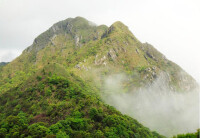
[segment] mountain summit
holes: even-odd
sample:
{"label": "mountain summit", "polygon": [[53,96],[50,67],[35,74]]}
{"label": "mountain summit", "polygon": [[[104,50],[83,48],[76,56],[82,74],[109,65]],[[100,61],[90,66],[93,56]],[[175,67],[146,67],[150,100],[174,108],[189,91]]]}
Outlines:
{"label": "mountain summit", "polygon": [[53,137],[58,136],[69,137],[164,137],[155,132],[152,132],[133,119],[121,113],[112,107],[104,103],[100,97],[103,84],[106,77],[110,75],[122,73],[128,76],[124,83],[124,88],[127,92],[131,89],[136,90],[146,86],[154,82],[161,74],[165,76],[167,88],[172,91],[188,91],[194,89],[197,85],[194,79],[177,65],[168,59],[151,45],[147,43],[141,43],[130,31],[126,25],[119,21],[116,22],[109,27],[102,25],[99,26],[81,17],[69,18],[63,21],[58,22],[36,38],[31,46],[24,50],[22,54],[10,63],[0,68],[0,113],[1,117],[0,122],[0,137],[20,137],[30,136],[35,137]]}
{"label": "mountain summit", "polygon": [[[182,91],[194,89],[197,84],[194,79],[177,65],[168,59],[151,45],[147,43],[141,43],[122,22],[118,21],[114,23],[109,27],[102,25],[98,26],[91,22],[81,17],[77,17],[75,18],[69,18],[63,21],[61,21],[55,24],[35,39],[32,45],[25,49],[21,56],[20,56],[7,66],[2,69],[1,74],[2,77],[1,84],[6,84],[5,79],[9,76],[13,79],[18,77],[15,72],[31,73],[29,67],[33,70],[37,70],[51,63],[56,63],[63,66],[67,69],[79,74],[84,79],[91,79],[95,77],[102,78],[101,74],[106,72],[106,74],[123,73],[128,74],[131,86],[137,88],[141,87],[153,81],[158,77],[160,73],[164,73],[169,83],[170,90]],[[18,82],[26,80],[28,78],[24,78]],[[95,69],[99,70],[97,75]],[[0,88],[5,86],[0,84]]]}
{"label": "mountain summit", "polygon": [[61,34],[65,35],[65,38],[70,40],[73,39],[75,40],[76,46],[80,45],[82,44],[78,42],[80,42],[84,43],[90,40],[97,39],[98,39],[107,28],[106,26],[97,26],[93,23],[81,17],[80,17],[73,18],[69,18],[63,21],[61,21],[55,24],[50,28],[46,31],[40,35],[35,39],[33,44],[24,51],[29,52],[33,50],[37,52],[38,51],[46,46],[47,46],[48,43],[52,41],[52,44],[54,44],[53,41],[54,40],[56,36]]}

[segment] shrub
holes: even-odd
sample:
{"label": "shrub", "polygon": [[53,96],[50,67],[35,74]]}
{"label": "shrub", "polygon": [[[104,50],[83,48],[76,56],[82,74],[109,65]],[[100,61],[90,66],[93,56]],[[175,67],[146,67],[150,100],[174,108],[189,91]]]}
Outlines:
{"label": "shrub", "polygon": [[41,82],[42,78],[41,76],[37,76],[36,78],[39,82],[40,80]]}
{"label": "shrub", "polygon": [[46,133],[49,132],[49,129],[44,126],[43,126],[38,123],[34,123],[36,124],[33,124],[28,127],[28,131],[31,136],[34,137],[38,138],[43,137],[44,137],[48,134]]}

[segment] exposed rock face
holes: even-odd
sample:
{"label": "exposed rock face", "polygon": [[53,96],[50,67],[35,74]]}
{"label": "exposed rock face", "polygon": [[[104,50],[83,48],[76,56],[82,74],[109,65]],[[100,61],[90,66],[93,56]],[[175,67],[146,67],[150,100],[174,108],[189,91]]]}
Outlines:
{"label": "exposed rock face", "polygon": [[54,41],[57,36],[58,35],[54,35],[50,40],[53,46],[54,45],[55,47],[55,45]]}
{"label": "exposed rock face", "polygon": [[107,63],[106,62],[107,57],[105,55],[101,58],[97,58],[100,56],[96,55],[95,58],[95,62],[94,60],[95,65],[102,65],[106,66]]}
{"label": "exposed rock face", "polygon": [[78,64],[74,67],[80,70],[81,68],[79,64]]}
{"label": "exposed rock face", "polygon": [[116,57],[117,57],[116,54],[115,50],[114,49],[110,49],[108,53],[108,57],[114,61],[115,61]]}
{"label": "exposed rock face", "polygon": [[156,61],[160,61],[164,55],[163,55],[158,51],[151,45],[147,43],[145,43],[141,45],[141,49],[146,53],[145,57],[147,60],[147,56],[148,57]]}
{"label": "exposed rock face", "polygon": [[78,35],[75,35],[75,45],[78,46],[79,46],[79,40],[80,40]]}
{"label": "exposed rock face", "polygon": [[136,53],[139,54],[138,48],[137,50],[136,48]]}
{"label": "exposed rock face", "polygon": [[[64,34],[69,36],[69,40],[70,42],[72,38],[74,38],[75,44],[76,47],[80,47],[83,45],[79,42],[83,39],[81,38],[84,38],[84,44],[85,42],[85,41],[93,39],[93,40],[97,40],[99,36],[101,36],[107,28],[107,26],[101,26],[91,25],[91,23],[85,19],[81,17],[77,17],[75,18],[69,18],[63,21],[61,21],[53,25],[53,26],[43,33],[36,38],[31,46],[24,50],[24,52],[32,52],[32,51],[36,53],[47,46],[48,44],[52,42],[52,38],[56,35],[60,35]],[[53,42],[52,44],[54,45]],[[98,33],[97,31],[98,29]]]}
{"label": "exposed rock face", "polygon": [[56,25],[53,25],[52,28],[49,28],[55,33],[59,30],[61,29]]}

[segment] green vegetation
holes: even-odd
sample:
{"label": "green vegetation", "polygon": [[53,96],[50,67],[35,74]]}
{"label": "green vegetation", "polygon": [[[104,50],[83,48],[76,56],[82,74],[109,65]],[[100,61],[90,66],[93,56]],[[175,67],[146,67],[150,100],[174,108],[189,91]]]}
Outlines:
{"label": "green vegetation", "polygon": [[149,129],[144,127],[135,120],[125,115],[123,115],[114,108],[103,103],[99,97],[96,89],[86,84],[84,81],[70,73],[64,72],[69,77],[62,77],[54,74],[46,75],[42,71],[37,73],[42,76],[31,77],[28,81],[5,93],[0,96],[0,114],[1,118],[0,123],[0,137],[28,137],[26,136],[36,137],[109,137],[163,137],[155,132],[151,132]]}
{"label": "green vegetation", "polygon": [[[116,22],[108,28],[106,25],[96,26],[82,17],[70,18],[55,24],[48,30],[37,37],[32,45],[25,50],[20,56],[10,63],[0,68],[0,137],[99,137],[163,137],[143,126],[134,119],[122,114],[114,108],[104,103],[99,95],[104,78],[112,74],[125,73],[129,78],[126,83],[125,88],[127,90],[131,88],[137,89],[154,80],[161,72],[165,72],[169,74],[171,87],[180,91],[185,88],[194,88],[196,83],[193,78],[186,73],[174,63],[164,58],[162,54],[160,53],[150,45],[141,43],[128,29],[122,22]],[[182,72],[185,79],[183,82],[178,72]]]}
{"label": "green vegetation", "polygon": [[181,134],[178,135],[173,137],[174,138],[199,138],[200,136],[200,129],[198,129],[196,133],[193,133]]}

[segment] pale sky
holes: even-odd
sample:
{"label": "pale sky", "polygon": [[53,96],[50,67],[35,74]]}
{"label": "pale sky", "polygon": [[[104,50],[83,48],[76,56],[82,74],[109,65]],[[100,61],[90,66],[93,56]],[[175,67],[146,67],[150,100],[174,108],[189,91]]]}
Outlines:
{"label": "pale sky", "polygon": [[33,40],[40,34],[49,28],[55,23],[61,20],[71,17],[81,16],[99,25],[101,24],[105,24],[109,26],[116,21],[120,20],[126,25],[141,42],[147,42],[151,44],[161,52],[169,59],[173,61],[179,65],[196,79],[200,83],[200,38],[199,40],[200,32],[200,0],[83,0],[16,0],[0,0],[0,61],[11,61],[18,56],[19,56],[24,49],[32,44]]}

